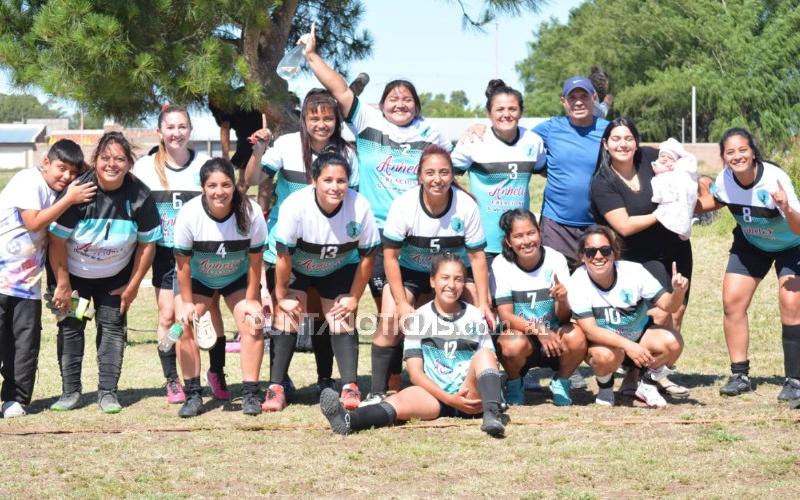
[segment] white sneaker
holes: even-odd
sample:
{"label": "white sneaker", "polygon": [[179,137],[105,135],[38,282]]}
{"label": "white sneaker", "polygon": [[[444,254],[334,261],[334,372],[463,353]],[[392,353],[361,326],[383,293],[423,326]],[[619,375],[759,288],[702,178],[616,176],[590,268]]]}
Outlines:
{"label": "white sneaker", "polygon": [[635,398],[645,403],[649,408],[662,408],[667,406],[667,402],[660,394],[656,385],[645,383],[640,381],[635,394]]}
{"label": "white sneaker", "polygon": [[595,404],[602,406],[614,406],[615,402],[615,398],[614,394],[613,387],[609,387],[607,388],[600,388],[598,393],[596,397]]}
{"label": "white sneaker", "polygon": [[211,349],[217,343],[217,337],[210,316],[210,312],[206,311],[200,318],[195,317],[193,324],[195,338],[199,348],[206,351]]}
{"label": "white sneaker", "polygon": [[2,406],[3,418],[7,419],[12,418],[19,417],[27,415],[27,411],[23,405],[16,401],[6,401]]}
{"label": "white sneaker", "polygon": [[386,397],[386,393],[368,393],[367,397],[362,400],[357,407],[364,407],[378,404],[384,401]]}

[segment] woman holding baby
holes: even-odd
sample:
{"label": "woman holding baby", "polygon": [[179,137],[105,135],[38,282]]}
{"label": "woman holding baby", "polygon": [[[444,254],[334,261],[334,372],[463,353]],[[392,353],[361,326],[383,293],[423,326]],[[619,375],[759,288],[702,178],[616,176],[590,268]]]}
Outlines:
{"label": "woman holding baby", "polygon": [[[691,281],[692,267],[692,252],[687,232],[676,233],[666,227],[675,227],[671,222],[676,216],[673,210],[667,209],[667,205],[675,200],[669,195],[658,204],[654,200],[653,180],[658,178],[653,170],[670,172],[689,163],[689,169],[696,170],[693,163],[681,159],[690,157],[677,141],[664,142],[659,151],[649,147],[640,147],[640,135],[632,120],[622,117],[614,120],[608,125],[601,139],[601,146],[591,186],[591,204],[596,222],[611,227],[620,236],[623,246],[622,259],[640,263],[671,293],[672,262],[676,263],[677,270]],[[656,307],[649,311],[656,325],[670,327],[679,333],[689,294],[687,290],[683,306],[676,312],[671,314]],[[671,397],[688,398],[688,390],[664,378],[659,383],[661,390]],[[622,388],[623,395],[632,394],[636,387],[637,370],[630,370]],[[656,194],[673,191],[656,183]],[[685,199],[677,202],[687,204]],[[694,189],[696,201],[696,181]]]}

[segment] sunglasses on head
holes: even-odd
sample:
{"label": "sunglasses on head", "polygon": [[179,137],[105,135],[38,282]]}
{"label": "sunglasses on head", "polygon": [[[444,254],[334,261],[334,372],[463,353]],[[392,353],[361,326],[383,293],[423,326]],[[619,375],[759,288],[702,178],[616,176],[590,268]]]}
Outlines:
{"label": "sunglasses on head", "polygon": [[593,258],[599,250],[601,256],[606,257],[610,256],[613,252],[613,248],[609,245],[605,245],[600,247],[587,247],[583,249],[583,253],[586,258]]}

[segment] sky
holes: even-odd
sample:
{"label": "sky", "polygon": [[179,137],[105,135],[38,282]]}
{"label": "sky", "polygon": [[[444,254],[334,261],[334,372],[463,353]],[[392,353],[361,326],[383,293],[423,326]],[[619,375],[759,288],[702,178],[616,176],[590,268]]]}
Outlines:
{"label": "sky", "polygon": [[[443,93],[447,96],[454,90],[464,90],[473,106],[483,104],[485,86],[490,79],[498,77],[513,87],[523,90],[514,65],[527,56],[529,44],[538,25],[551,17],[566,23],[570,10],[581,4],[584,0],[549,0],[539,14],[526,13],[516,18],[501,17],[482,33],[463,29],[459,8],[453,0],[407,0],[399,1],[365,0],[365,13],[360,26],[370,31],[374,41],[372,55],[366,59],[352,63],[349,71],[351,78],[363,71],[370,75],[371,80],[362,97],[369,102],[378,102],[384,84],[396,78],[405,78],[414,83],[419,92]],[[308,89],[318,85],[312,76],[300,76],[290,82],[290,89],[302,97]],[[21,93],[25,91],[9,88],[7,75],[0,71],[0,93]],[[478,0],[464,0],[473,17],[477,17],[482,2]],[[38,92],[39,101],[45,101],[48,97]]]}

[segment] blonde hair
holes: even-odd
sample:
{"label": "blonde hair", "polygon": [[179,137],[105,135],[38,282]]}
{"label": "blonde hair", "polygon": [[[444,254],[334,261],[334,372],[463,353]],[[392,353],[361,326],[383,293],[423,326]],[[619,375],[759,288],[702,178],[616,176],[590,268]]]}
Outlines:
{"label": "blonde hair", "polygon": [[[160,139],[157,152],[156,152],[153,163],[155,171],[163,188],[167,189],[169,186],[166,174],[167,154],[165,145],[163,139]],[[157,127],[160,130],[163,121],[167,114],[174,113],[183,113],[191,129],[191,120],[185,107],[169,104],[162,106],[158,119]]]}

